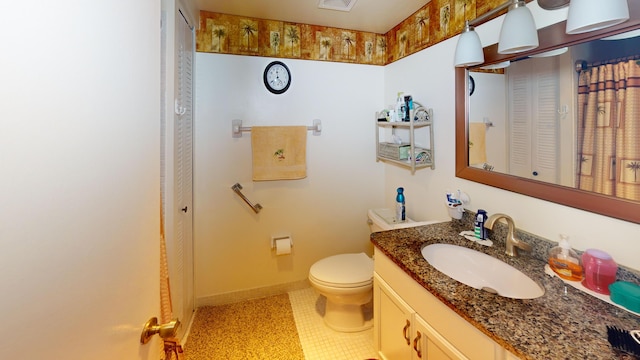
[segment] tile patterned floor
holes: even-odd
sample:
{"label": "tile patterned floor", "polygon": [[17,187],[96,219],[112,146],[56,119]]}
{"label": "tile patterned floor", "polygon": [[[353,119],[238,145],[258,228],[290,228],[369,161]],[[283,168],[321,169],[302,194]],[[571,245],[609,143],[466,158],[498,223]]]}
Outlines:
{"label": "tile patterned floor", "polygon": [[289,298],[292,305],[293,314],[306,360],[322,360],[326,359],[337,360],[356,360],[373,359],[377,357],[373,344],[373,329],[355,333],[339,333],[325,326],[322,317],[325,302],[325,298],[317,294],[313,288],[289,291]]}

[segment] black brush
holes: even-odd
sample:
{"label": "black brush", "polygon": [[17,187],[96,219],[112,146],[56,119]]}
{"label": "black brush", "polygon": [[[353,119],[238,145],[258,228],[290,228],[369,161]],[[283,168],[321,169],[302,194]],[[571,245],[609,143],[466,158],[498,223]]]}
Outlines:
{"label": "black brush", "polygon": [[634,356],[638,359],[640,359],[640,332],[636,331],[631,332],[612,326],[607,326],[607,330],[608,340],[611,345],[614,349],[622,351],[630,355]]}

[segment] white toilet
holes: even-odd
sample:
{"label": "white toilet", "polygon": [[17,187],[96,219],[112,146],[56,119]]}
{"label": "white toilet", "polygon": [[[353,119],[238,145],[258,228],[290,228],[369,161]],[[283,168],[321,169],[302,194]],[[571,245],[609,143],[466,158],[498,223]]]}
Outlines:
{"label": "white toilet", "polygon": [[[327,326],[339,332],[353,332],[362,331],[372,327],[373,323],[371,320],[366,321],[363,312],[363,305],[368,304],[372,298],[374,264],[372,259],[364,253],[334,255],[320,260],[311,266],[308,277],[311,284],[318,292],[326,297],[326,304],[324,321]],[[389,209],[373,209],[368,211],[369,225],[372,232],[423,225],[432,222],[415,222],[409,219],[401,223],[396,221],[394,212]]]}

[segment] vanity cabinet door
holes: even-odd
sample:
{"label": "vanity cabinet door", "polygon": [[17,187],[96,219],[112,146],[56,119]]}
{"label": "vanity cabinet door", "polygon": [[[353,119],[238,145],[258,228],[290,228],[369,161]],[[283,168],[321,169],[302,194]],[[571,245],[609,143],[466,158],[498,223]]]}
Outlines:
{"label": "vanity cabinet door", "polygon": [[374,332],[377,350],[381,358],[385,360],[404,360],[411,359],[412,353],[411,341],[412,329],[412,323],[414,311],[383,281],[374,274],[374,320],[376,324]]}
{"label": "vanity cabinet door", "polygon": [[413,355],[412,359],[421,360],[469,360],[467,358],[448,342],[439,334],[423,319],[418,314],[414,314],[414,318],[413,323],[414,329],[412,345]]}
{"label": "vanity cabinet door", "polygon": [[[449,308],[410,277],[383,253],[376,249],[374,268],[374,342],[382,360],[402,359],[400,360],[417,359],[437,360],[442,359],[504,360],[506,355],[503,348]],[[420,329],[420,338],[416,343],[416,348],[422,344],[421,358],[417,357],[418,353],[413,347],[413,342],[417,336],[417,329]],[[409,342],[403,337],[403,330],[409,320],[411,330]]]}

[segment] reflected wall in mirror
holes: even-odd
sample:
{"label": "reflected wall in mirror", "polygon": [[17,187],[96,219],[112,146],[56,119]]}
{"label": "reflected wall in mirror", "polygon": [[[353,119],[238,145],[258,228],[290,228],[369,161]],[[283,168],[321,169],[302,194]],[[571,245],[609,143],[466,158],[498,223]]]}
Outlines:
{"label": "reflected wall in mirror", "polygon": [[[456,69],[456,176],[574,207],[633,222],[640,223],[640,65],[636,56],[640,55],[640,37],[623,40],[599,40],[604,37],[636,29],[640,24],[637,14],[640,10],[636,1],[630,1],[631,20],[612,28],[577,36],[564,34],[565,21],[539,30],[541,42],[539,49],[511,56],[497,54],[496,44],[485,48],[485,63],[470,69]],[[468,74],[474,77],[475,89],[472,97],[460,90],[468,89]],[[537,56],[552,51],[554,56]],[[509,66],[494,69],[498,63]]]}

